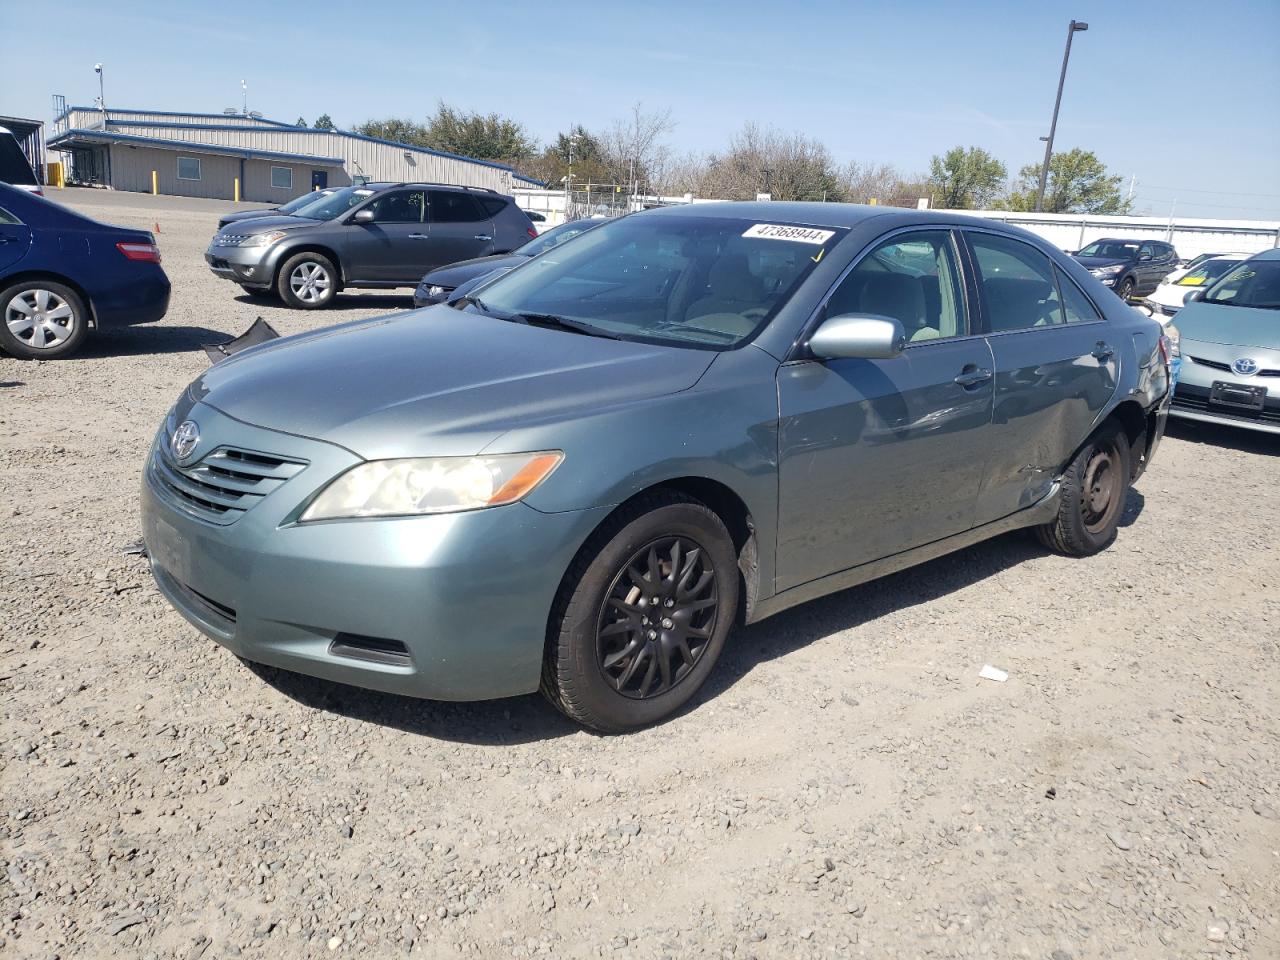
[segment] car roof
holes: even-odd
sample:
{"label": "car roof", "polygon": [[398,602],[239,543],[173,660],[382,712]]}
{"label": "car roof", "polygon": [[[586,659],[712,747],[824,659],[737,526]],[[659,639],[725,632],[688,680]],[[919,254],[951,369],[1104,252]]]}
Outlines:
{"label": "car roof", "polygon": [[1280,248],[1272,248],[1254,255],[1250,259],[1267,261],[1280,260]]}
{"label": "car roof", "polygon": [[883,220],[887,225],[946,224],[1002,229],[1008,229],[1008,225],[996,220],[933,210],[825,202],[779,201],[724,201],[655,208],[644,211],[644,216],[685,217],[720,217],[752,222],[786,222],[833,228],[852,228],[873,219]]}

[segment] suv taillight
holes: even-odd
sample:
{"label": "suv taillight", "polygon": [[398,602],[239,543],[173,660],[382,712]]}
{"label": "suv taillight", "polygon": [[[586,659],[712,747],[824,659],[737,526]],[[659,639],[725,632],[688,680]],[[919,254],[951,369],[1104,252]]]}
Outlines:
{"label": "suv taillight", "polygon": [[538,233],[534,227],[530,226],[527,230],[527,234],[530,239],[535,239],[538,237]]}
{"label": "suv taillight", "polygon": [[127,258],[134,261],[149,262],[159,264],[161,260],[160,251],[154,243],[131,242],[118,242],[116,245],[118,250]]}

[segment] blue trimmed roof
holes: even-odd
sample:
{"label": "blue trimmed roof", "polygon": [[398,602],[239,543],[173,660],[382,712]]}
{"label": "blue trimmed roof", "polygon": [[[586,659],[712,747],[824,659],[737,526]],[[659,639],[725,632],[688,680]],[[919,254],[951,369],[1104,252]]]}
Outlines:
{"label": "blue trimmed roof", "polygon": [[[188,116],[209,118],[225,120],[230,117],[253,120],[254,122],[277,127],[288,127],[297,129],[294,125],[261,117],[253,117],[243,114],[213,114],[189,111],[163,111],[108,107],[106,111],[108,115],[113,111],[151,116]],[[97,105],[91,106],[69,106],[53,121],[56,123],[64,119],[73,111],[85,111],[97,113],[102,112]]]}
{"label": "blue trimmed roof", "polygon": [[204,153],[309,164],[320,166],[343,166],[345,161],[341,158],[329,158],[306,155],[257,150],[246,148],[204,144],[187,141],[169,140],[98,130],[72,129],[56,136],[47,143],[50,148],[56,149],[73,140],[90,140],[109,143],[117,142],[197,153]]}

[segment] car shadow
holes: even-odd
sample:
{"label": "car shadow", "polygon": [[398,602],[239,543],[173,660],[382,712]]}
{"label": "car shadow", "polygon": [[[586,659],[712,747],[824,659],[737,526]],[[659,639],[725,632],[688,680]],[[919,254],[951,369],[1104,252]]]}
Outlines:
{"label": "car shadow", "polygon": [[1246,453],[1280,457],[1280,435],[1268,434],[1242,427],[1213,424],[1169,417],[1166,427],[1166,435],[1187,442],[1226,448]]}
{"label": "car shadow", "polygon": [[133,327],[110,328],[99,331],[74,355],[73,359],[90,359],[114,356],[134,356],[150,354],[164,354],[197,351],[205,344],[224,342],[230,338],[227,333],[203,327],[187,326],[140,325]]}
{"label": "car shadow", "polygon": [[[401,295],[385,293],[340,293],[327,306],[316,312],[321,315],[337,311],[383,309],[389,310],[413,308],[412,292]],[[259,307],[268,306],[290,310],[279,298],[266,296],[256,296],[242,293],[233,298],[238,302],[248,306]]]}
{"label": "car shadow", "polygon": [[[676,716],[697,710],[701,704],[726,692],[760,664],[790,654],[814,641],[985,581],[1027,560],[1045,556],[1047,552],[1027,530],[1009,533],[913,568],[793,608],[760,623],[735,630],[702,692]],[[257,677],[301,705],[435,739],[481,745],[514,745],[579,734],[597,736],[562,716],[538,694],[469,704],[429,701],[366,690],[242,660]],[[1145,502],[1140,492],[1130,489],[1120,524],[1129,527],[1143,510]]]}

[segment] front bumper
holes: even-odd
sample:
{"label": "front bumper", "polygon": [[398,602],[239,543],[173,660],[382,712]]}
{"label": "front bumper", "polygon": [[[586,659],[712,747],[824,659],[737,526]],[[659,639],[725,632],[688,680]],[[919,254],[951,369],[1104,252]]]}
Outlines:
{"label": "front bumper", "polygon": [[[1195,346],[1184,339],[1182,346],[1183,361],[1170,412],[1172,416],[1182,419],[1238,427],[1271,434],[1280,434],[1280,377],[1257,377],[1242,378],[1226,370],[1221,370],[1194,359]],[[1256,388],[1266,388],[1266,394],[1260,410],[1247,410],[1235,405],[1213,402],[1214,383],[1225,383]]]}
{"label": "front bumper", "polygon": [[[538,688],[548,616],[561,578],[581,544],[609,508],[546,515],[522,503],[494,509],[438,516],[297,524],[293,519],[316,491],[359,459],[337,446],[244,425],[200,403],[187,416],[199,423],[203,437],[196,458],[225,446],[306,461],[301,470],[231,522],[219,524],[203,519],[168,488],[148,462],[142,487],[142,528],[158,588],[183,616],[204,633],[245,659],[360,687],[440,700],[476,700],[531,693]],[[149,456],[159,457],[164,428]],[[397,651],[394,656],[375,656],[378,649]]]}
{"label": "front bumper", "polygon": [[415,289],[413,296],[414,307],[420,308],[445,302],[455,288],[429,284],[419,284]]}
{"label": "front bumper", "polygon": [[205,252],[206,262],[214,274],[244,286],[258,288],[268,288],[273,284],[275,259],[272,255],[273,247],[259,247],[249,248],[211,244]]}

